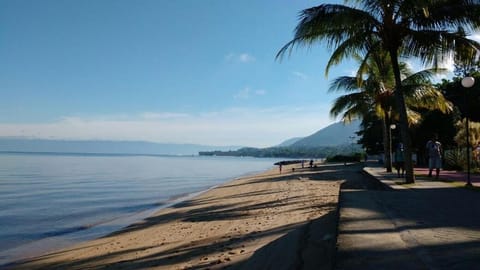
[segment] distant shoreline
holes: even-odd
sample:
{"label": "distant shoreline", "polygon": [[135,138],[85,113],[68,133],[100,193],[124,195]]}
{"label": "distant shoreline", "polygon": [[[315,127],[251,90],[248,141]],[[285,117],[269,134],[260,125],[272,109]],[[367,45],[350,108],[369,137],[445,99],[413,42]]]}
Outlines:
{"label": "distant shoreline", "polygon": [[54,152],[38,151],[40,152],[32,151],[0,151],[0,154],[17,154],[22,155],[20,154],[31,155],[42,155],[57,156],[55,155],[62,156],[142,156],[165,157],[197,157],[200,155],[189,155],[185,154],[185,155],[162,154],[145,154],[123,153],[102,153],[68,152]]}
{"label": "distant shoreline", "polygon": [[0,136],[0,151],[21,152],[43,152],[66,153],[96,153],[119,154],[136,154],[159,155],[198,155],[199,151],[228,150],[240,149],[240,146],[212,146],[195,144],[179,143],[161,143],[145,141],[122,141],[100,140],[73,140],[22,138],[8,138]]}

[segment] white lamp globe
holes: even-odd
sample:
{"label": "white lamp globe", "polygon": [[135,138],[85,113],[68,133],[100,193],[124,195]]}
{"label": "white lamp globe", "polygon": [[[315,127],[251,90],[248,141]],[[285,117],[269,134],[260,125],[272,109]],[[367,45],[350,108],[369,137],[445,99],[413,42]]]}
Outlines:
{"label": "white lamp globe", "polygon": [[466,77],[462,79],[461,83],[463,87],[468,88],[472,87],[474,85],[475,79],[472,77]]}

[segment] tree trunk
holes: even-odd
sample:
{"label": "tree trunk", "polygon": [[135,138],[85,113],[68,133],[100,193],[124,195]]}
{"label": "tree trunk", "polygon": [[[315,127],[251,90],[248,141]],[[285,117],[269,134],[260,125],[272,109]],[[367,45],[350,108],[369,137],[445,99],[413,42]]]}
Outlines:
{"label": "tree trunk", "polygon": [[392,63],[392,66],[395,78],[395,98],[400,120],[399,124],[401,137],[404,148],[405,171],[405,175],[406,183],[414,183],[415,179],[413,163],[412,154],[412,146],[410,136],[408,130],[408,120],[407,113],[403,91],[399,65],[398,60],[398,55],[396,49],[389,49],[389,51]]}

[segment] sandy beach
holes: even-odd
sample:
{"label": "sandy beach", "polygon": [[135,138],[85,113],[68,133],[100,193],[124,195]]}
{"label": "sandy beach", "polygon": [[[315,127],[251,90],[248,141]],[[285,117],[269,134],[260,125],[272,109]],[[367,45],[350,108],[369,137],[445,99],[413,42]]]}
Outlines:
{"label": "sandy beach", "polygon": [[225,269],[296,269],[306,258],[314,256],[318,264],[318,269],[328,269],[333,262],[329,259],[334,251],[336,230],[338,199],[341,181],[328,166],[315,168],[303,168],[299,165],[283,166],[283,172],[273,169],[256,175],[234,180],[204,193],[192,199],[162,210],[143,221],[132,225],[118,232],[95,240],[82,243],[66,249],[11,265],[8,269]]}

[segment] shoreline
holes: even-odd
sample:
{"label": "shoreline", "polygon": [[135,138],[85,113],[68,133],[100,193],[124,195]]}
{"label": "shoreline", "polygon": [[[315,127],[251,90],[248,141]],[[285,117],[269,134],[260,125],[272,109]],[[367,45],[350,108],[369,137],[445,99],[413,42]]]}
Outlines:
{"label": "shoreline", "polygon": [[[151,177],[136,173],[128,174],[124,177],[118,174],[107,166],[101,166],[107,172],[100,176],[98,181],[94,180],[96,174],[83,175],[91,172],[91,158],[87,155],[78,159],[80,171],[72,173],[53,169],[51,175],[65,180],[57,184],[53,181],[41,181],[37,185],[37,178],[41,179],[44,169],[37,175],[37,171],[19,170],[35,173],[35,177],[27,178],[17,177],[8,182],[12,188],[7,188],[2,198],[6,198],[6,207],[12,206],[11,211],[4,211],[2,225],[6,227],[2,232],[3,245],[0,249],[0,267],[31,257],[37,257],[48,252],[67,248],[73,245],[105,236],[147,218],[162,209],[182,201],[190,199],[216,186],[221,185],[234,179],[254,174],[272,168],[273,161],[259,162],[246,162],[247,166],[239,164],[237,160],[229,161],[202,160],[188,157],[183,158],[151,159],[144,157],[140,159],[128,157],[98,159],[104,164],[122,164],[130,166],[133,161],[133,168],[147,168],[147,173],[153,171],[148,164],[167,161],[164,170],[173,170],[166,174],[175,178],[168,180],[157,168],[155,173],[150,173]],[[54,164],[55,158],[22,154],[21,158],[11,154],[5,156],[6,164],[24,164],[33,163],[32,168],[42,168],[46,165]],[[176,168],[188,163],[192,162],[193,170],[199,173],[198,177],[192,173],[175,173]],[[21,208],[15,206],[15,194],[28,195],[27,199],[18,199],[26,206]],[[115,177],[124,178],[107,186],[106,190],[97,189]],[[119,192],[115,190],[121,185],[139,189],[141,193],[137,193],[128,188],[124,188]],[[50,196],[55,201],[66,201],[70,204],[64,205],[50,202]],[[17,182],[33,183],[33,189],[25,184],[15,188]],[[101,191],[90,196],[88,190]],[[141,181],[128,181],[124,179],[141,179]],[[125,196],[111,196],[117,192]],[[43,211],[29,211],[40,207]],[[161,184],[171,181],[170,185]],[[70,164],[78,162],[76,158]],[[49,210],[49,206],[58,205]],[[146,185],[150,188],[142,190]],[[95,213],[91,217],[88,212]],[[149,181],[155,177],[156,181]],[[38,190],[48,192],[34,192]],[[108,206],[101,202],[107,202]],[[9,166],[6,167],[8,173]]]}
{"label": "shoreline", "polygon": [[157,203],[156,207],[116,217],[111,220],[104,221],[96,225],[87,224],[77,226],[78,230],[64,234],[60,233],[57,235],[33,241],[5,250],[0,253],[3,255],[0,259],[0,267],[7,267],[14,264],[19,261],[24,261],[33,258],[42,256],[46,254],[65,249],[86,242],[109,236],[125,229],[132,225],[142,221],[159,212],[166,208],[172,207],[183,202],[191,199],[220,186],[242,178],[256,175],[267,170],[262,170],[244,173],[232,179],[225,179],[225,183],[217,184],[195,192],[178,194],[168,198],[164,201]]}
{"label": "shoreline", "polygon": [[[236,267],[255,257],[255,253],[293,231],[323,217],[329,216],[337,210],[340,181],[330,176],[324,178],[315,176],[322,172],[322,165],[312,170],[294,165],[285,166],[282,174],[275,168],[259,173],[242,176],[203,191],[192,194],[182,201],[161,209],[143,220],[100,238],[80,243],[64,249],[11,264],[5,265],[9,269],[54,269],[111,268],[133,269],[145,267],[155,267],[155,269],[201,269],[205,268],[218,269],[229,266]],[[330,227],[325,235],[332,235]]]}

